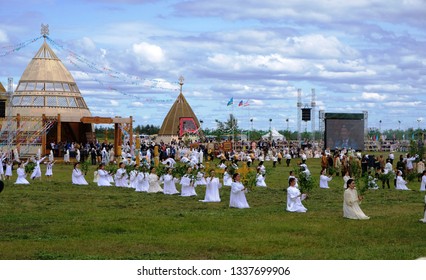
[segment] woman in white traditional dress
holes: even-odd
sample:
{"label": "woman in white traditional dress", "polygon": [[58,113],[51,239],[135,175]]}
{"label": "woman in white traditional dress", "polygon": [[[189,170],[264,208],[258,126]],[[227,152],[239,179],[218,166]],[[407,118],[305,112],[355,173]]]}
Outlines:
{"label": "woman in white traditional dress", "polygon": [[25,171],[25,167],[28,163],[29,162],[27,159],[27,162],[21,162],[17,170],[17,179],[15,183],[16,184],[29,184],[28,180],[26,180],[26,175],[27,175]]}
{"label": "woman in white traditional dress", "polygon": [[175,185],[179,180],[173,176],[172,172],[173,170],[172,168],[168,168],[167,170],[167,174],[165,174],[162,176],[162,180],[164,184],[163,189],[164,187],[164,194],[173,195],[173,194],[177,194],[179,193],[177,189],[176,190],[176,185]]}
{"label": "woman in white traditional dress", "polygon": [[349,179],[347,183],[347,188],[344,193],[343,212],[343,216],[344,218],[353,219],[370,219],[370,217],[366,216],[364,213],[361,209],[359,205],[363,199],[363,197],[362,196],[358,196],[354,179]]}
{"label": "woman in white traditional dress", "polygon": [[329,189],[328,182],[332,180],[332,177],[331,176],[327,176],[326,173],[326,169],[322,169],[320,177],[320,188],[328,189],[328,187]]}
{"label": "woman in white traditional dress", "polygon": [[80,162],[81,157],[80,150],[81,149],[77,149],[76,152],[76,161],[79,162]]}
{"label": "woman in white traditional dress", "polygon": [[256,186],[259,187],[267,187],[265,180],[265,178],[261,171],[261,170],[258,166],[257,170],[256,179]]}
{"label": "woman in white traditional dress", "polygon": [[303,206],[302,202],[306,197],[306,195],[301,193],[299,189],[296,186],[296,178],[289,178],[289,186],[287,189],[287,203],[286,210],[290,212],[306,212],[307,210],[308,209]]}
{"label": "woman in white traditional dress", "polygon": [[4,168],[3,161],[5,160],[6,156],[5,154],[1,154],[0,159],[0,180],[4,180],[5,178]]}
{"label": "woman in white traditional dress", "polygon": [[54,155],[53,150],[50,150],[48,160],[51,162],[55,161],[54,160]]}
{"label": "woman in white traditional dress", "polygon": [[230,174],[228,172],[228,167],[226,167],[224,168],[223,179],[223,185],[225,186],[229,186],[229,188],[232,184],[232,178]]}
{"label": "woman in white traditional dress", "polygon": [[46,170],[45,175],[48,179],[52,177],[53,175],[53,166],[55,162],[56,161],[49,161],[46,166]]}
{"label": "woman in white traditional dress", "polygon": [[130,171],[129,178],[129,187],[135,189],[135,191],[138,185],[138,171],[136,166],[134,169]]}
{"label": "woman in white traditional dress", "polygon": [[115,181],[115,186],[118,187],[129,187],[128,181],[128,175],[126,171],[124,162],[121,162],[119,165],[119,170],[118,168],[114,177]]}
{"label": "woman in white traditional dress", "polygon": [[343,183],[343,188],[346,189],[347,187],[347,181],[352,178],[350,177],[349,172],[350,171],[346,171],[345,175],[343,177],[344,185]]}
{"label": "woman in white traditional dress", "polygon": [[31,179],[41,178],[41,172],[40,163],[43,162],[46,157],[44,157],[38,160],[36,158],[34,161],[35,165],[36,164],[34,169],[31,175]]}
{"label": "woman in white traditional dress", "polygon": [[187,197],[188,196],[197,196],[197,194],[195,191],[195,181],[192,177],[192,168],[190,167],[187,168],[187,173],[183,176],[182,177],[180,181],[181,187],[181,196]]}
{"label": "woman in white traditional dress", "polygon": [[426,191],[426,171],[425,169],[422,173],[420,188],[420,191]]}
{"label": "woman in white traditional dress", "polygon": [[419,220],[421,222],[426,223],[426,196],[425,194],[425,199],[424,214],[424,218]]}
{"label": "woman in white traditional dress", "polygon": [[149,186],[148,193],[154,193],[163,192],[163,189],[161,188],[159,178],[157,174],[156,175],[156,171],[155,167],[151,167],[150,169],[150,173],[148,178],[149,182]]}
{"label": "woman in white traditional dress", "polygon": [[231,187],[230,200],[230,207],[233,208],[250,208],[248,203],[246,199],[245,193],[248,191],[240,181],[241,178],[239,173],[234,173],[233,178],[233,182]]}
{"label": "woman in white traditional dress", "polygon": [[64,163],[66,164],[70,164],[70,156],[69,149],[67,149],[64,155]]}
{"label": "woman in white traditional dress", "polygon": [[206,186],[205,185],[207,184],[206,180],[204,176],[205,176],[204,167],[202,164],[197,165],[199,166],[199,170],[196,176],[197,177],[196,180],[196,184],[197,186],[202,185]]}
{"label": "woman in white traditional dress", "polygon": [[206,180],[207,184],[206,187],[206,191],[204,200],[200,200],[200,201],[205,202],[219,202],[221,201],[220,197],[219,190],[222,186],[218,177],[215,176],[215,170],[211,169],[209,178],[208,176]]}
{"label": "woman in white traditional dress", "polygon": [[138,192],[147,192],[149,188],[149,174],[148,172],[144,172],[144,170],[140,170],[137,177],[137,182],[138,182],[136,190]]}
{"label": "woman in white traditional dress", "polygon": [[72,174],[72,184],[79,185],[88,185],[88,182],[85,180],[83,172],[80,169],[80,163],[78,162],[77,161],[74,165],[73,171]]}
{"label": "woman in white traditional dress", "polygon": [[11,160],[7,159],[6,160],[6,166],[5,175],[5,179],[8,180],[12,177],[12,170],[13,162]]}
{"label": "woman in white traditional dress", "polygon": [[109,172],[105,170],[105,165],[101,163],[99,166],[97,175],[98,177],[98,178],[97,182],[98,186],[111,186],[109,179],[110,174],[109,173]]}
{"label": "woman in white traditional dress", "polygon": [[403,179],[402,175],[402,171],[400,170],[397,171],[396,185],[396,189],[399,190],[410,190],[406,185],[408,182]]}

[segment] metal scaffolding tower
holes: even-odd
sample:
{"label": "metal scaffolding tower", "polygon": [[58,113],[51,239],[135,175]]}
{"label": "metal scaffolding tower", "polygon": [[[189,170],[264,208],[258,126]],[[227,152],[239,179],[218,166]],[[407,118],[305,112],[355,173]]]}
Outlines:
{"label": "metal scaffolding tower", "polygon": [[313,87],[311,94],[311,124],[312,136],[312,140],[315,141],[315,126],[316,122],[315,121],[315,113],[316,101],[315,90]]}
{"label": "metal scaffolding tower", "polygon": [[301,123],[302,115],[301,117],[302,108],[302,104],[301,89],[298,89],[297,92],[297,128],[297,140],[300,141],[301,141]]}

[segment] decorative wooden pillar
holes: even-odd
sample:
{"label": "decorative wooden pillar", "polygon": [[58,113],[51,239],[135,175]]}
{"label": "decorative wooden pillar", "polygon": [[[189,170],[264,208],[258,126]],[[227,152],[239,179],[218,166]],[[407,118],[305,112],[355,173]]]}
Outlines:
{"label": "decorative wooden pillar", "polygon": [[[45,130],[44,130],[41,136],[41,146],[42,144],[41,154],[40,156],[46,155],[46,144],[47,140],[46,139],[46,135],[47,131]],[[42,114],[42,128],[45,128],[47,120],[45,114]]]}
{"label": "decorative wooden pillar", "polygon": [[61,139],[61,118],[60,114],[58,114],[57,119],[57,144],[56,142],[57,146],[62,140]]}
{"label": "decorative wooden pillar", "polygon": [[[119,155],[119,141],[118,134],[119,130],[118,123],[114,123],[114,153],[115,157],[118,157]],[[120,157],[121,155],[121,150],[120,152]]]}
{"label": "decorative wooden pillar", "polygon": [[21,134],[20,129],[21,124],[20,123],[21,121],[21,117],[19,113],[18,113],[16,117],[16,122],[17,126],[16,129],[17,131],[15,141],[16,145],[16,149],[17,149],[19,155],[20,149],[20,138]]}

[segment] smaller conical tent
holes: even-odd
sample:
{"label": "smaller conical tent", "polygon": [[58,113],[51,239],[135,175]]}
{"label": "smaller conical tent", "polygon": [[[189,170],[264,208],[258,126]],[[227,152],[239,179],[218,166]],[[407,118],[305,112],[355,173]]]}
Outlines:
{"label": "smaller conical tent", "polygon": [[200,125],[198,119],[193,111],[191,107],[185,98],[182,93],[183,78],[180,78],[181,91],[165,118],[159,131],[158,136],[161,137],[182,137],[186,132],[195,133],[199,131]]}
{"label": "smaller conical tent", "polygon": [[270,140],[276,140],[274,141],[281,140],[286,140],[285,136],[281,134],[274,128],[272,128],[271,131],[262,136],[262,139],[269,140],[271,136],[273,138]]}

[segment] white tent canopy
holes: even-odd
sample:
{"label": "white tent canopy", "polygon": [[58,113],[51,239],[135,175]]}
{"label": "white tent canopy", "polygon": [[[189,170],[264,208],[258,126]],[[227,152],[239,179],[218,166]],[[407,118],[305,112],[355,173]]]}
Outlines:
{"label": "white tent canopy", "polygon": [[269,140],[272,135],[272,139],[270,140],[276,140],[274,141],[281,140],[286,140],[285,136],[284,136],[278,132],[275,128],[272,128],[271,131],[262,136],[262,139],[267,140]]}

